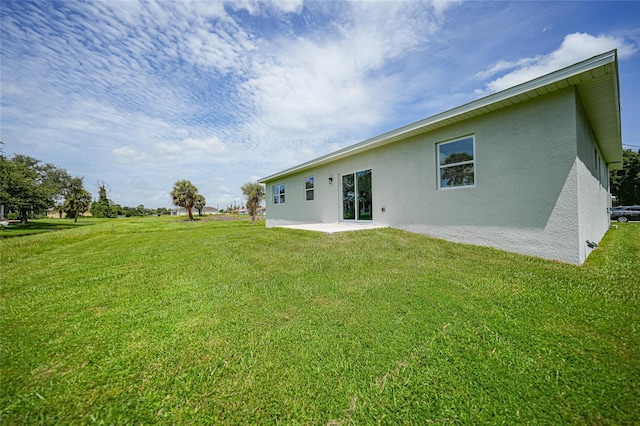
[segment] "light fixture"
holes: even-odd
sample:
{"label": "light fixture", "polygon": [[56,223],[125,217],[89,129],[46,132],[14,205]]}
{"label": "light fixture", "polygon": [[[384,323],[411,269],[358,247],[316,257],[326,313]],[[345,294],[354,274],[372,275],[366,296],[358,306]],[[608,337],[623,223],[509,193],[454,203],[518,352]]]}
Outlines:
{"label": "light fixture", "polygon": [[329,177],[328,180],[329,180],[329,184],[332,184],[333,182],[333,177]]}

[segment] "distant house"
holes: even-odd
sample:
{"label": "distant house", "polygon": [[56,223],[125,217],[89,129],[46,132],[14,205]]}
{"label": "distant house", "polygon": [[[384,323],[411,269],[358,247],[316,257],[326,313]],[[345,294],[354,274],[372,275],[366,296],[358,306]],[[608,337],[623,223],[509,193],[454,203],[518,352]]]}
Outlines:
{"label": "distant house", "polygon": [[[202,214],[205,215],[217,214],[218,213],[218,209],[209,206],[205,206],[202,211]],[[196,214],[197,212],[197,208],[196,210]]]}
{"label": "distant house", "polygon": [[[188,215],[187,209],[182,207],[177,207],[179,208],[175,208],[171,209],[171,215],[173,216],[177,216]],[[202,210],[202,215],[205,215],[218,214],[218,209],[209,206],[205,206]],[[198,209],[194,207],[193,209],[192,207],[192,214],[194,215],[198,215]]]}
{"label": "distant house", "polygon": [[609,170],[622,168],[622,154],[617,51],[613,50],[549,74],[345,148],[261,179],[267,185],[267,227],[305,224],[342,222],[379,224],[458,242],[494,247],[508,251],[581,265],[609,228]]}
{"label": "distant house", "polygon": [[[54,208],[49,208],[47,211],[47,217],[50,218],[66,218],[67,216],[65,212],[61,210]],[[86,211],[86,212],[80,214],[79,216],[84,217],[92,217],[92,215],[90,211]]]}

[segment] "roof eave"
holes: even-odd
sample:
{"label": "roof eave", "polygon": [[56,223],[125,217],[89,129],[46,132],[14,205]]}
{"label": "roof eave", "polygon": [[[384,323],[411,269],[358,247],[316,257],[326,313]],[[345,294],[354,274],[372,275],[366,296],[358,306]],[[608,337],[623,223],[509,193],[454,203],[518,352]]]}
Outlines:
{"label": "roof eave", "polygon": [[[503,107],[503,103],[509,104],[519,103],[527,99],[540,96],[539,91],[555,91],[565,87],[578,86],[582,80],[579,76],[588,76],[595,70],[601,67],[605,69],[605,74],[610,75],[612,87],[608,88],[612,96],[608,108],[614,107],[610,113],[615,116],[616,125],[608,126],[609,131],[602,135],[596,130],[602,152],[608,167],[614,169],[619,162],[622,167],[622,150],[620,128],[620,111],[617,63],[617,50],[612,50],[573,65],[468,103],[358,143],[287,169],[259,180],[260,183],[265,183],[349,156],[429,131],[443,125],[447,125]],[[613,69],[607,72],[606,67],[613,64]],[[587,110],[587,116],[595,112]]]}

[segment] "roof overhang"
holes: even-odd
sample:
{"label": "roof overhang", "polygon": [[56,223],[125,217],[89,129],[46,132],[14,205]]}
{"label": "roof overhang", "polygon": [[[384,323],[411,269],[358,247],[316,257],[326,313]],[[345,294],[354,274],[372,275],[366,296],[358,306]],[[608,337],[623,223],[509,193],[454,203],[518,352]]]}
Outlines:
{"label": "roof overhang", "polygon": [[366,140],[258,180],[264,183],[382,146],[504,108],[570,87],[576,87],[589,121],[597,139],[603,157],[609,169],[622,169],[622,146],[617,51],[613,50],[562,69],[427,118]]}

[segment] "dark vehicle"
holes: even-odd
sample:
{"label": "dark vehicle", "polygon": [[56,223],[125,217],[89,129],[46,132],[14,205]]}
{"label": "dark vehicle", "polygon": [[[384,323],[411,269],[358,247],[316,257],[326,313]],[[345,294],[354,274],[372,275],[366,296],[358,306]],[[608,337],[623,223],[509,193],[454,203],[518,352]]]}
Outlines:
{"label": "dark vehicle", "polygon": [[619,207],[614,207],[610,210],[610,214],[611,220],[616,220],[619,222],[627,222],[631,220],[640,220],[640,206],[617,206]]}

